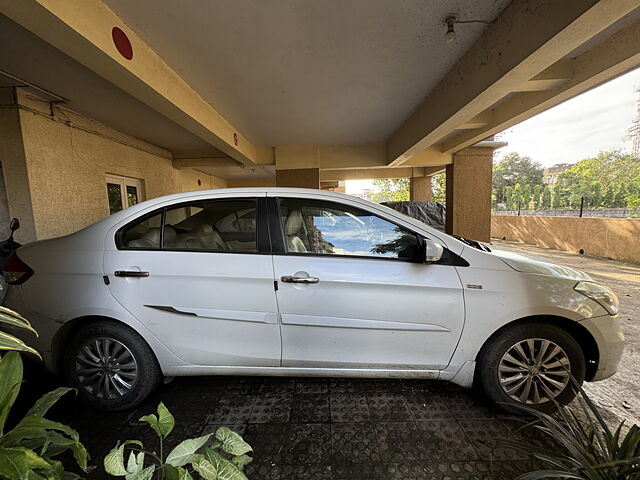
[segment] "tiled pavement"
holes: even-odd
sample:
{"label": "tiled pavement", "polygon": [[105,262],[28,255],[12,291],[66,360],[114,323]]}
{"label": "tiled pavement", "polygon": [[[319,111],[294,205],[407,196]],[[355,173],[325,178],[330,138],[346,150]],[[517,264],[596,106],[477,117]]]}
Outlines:
{"label": "tiled pavement", "polygon": [[[235,377],[195,377],[177,379],[162,387],[142,405],[131,411],[107,413],[90,410],[70,397],[50,413],[49,418],[66,422],[79,431],[83,441],[92,455],[94,468],[87,478],[92,479],[106,478],[101,466],[101,458],[118,440],[141,439],[147,447],[155,447],[153,432],[138,418],[153,411],[161,399],[176,417],[176,428],[168,440],[170,448],[182,439],[215,431],[218,426],[225,425],[241,433],[254,449],[254,462],[246,468],[250,480],[286,480],[309,479],[327,480],[420,479],[512,479],[533,467],[533,461],[514,451],[494,448],[495,439],[529,438],[532,443],[540,443],[530,435],[516,431],[521,424],[486,403],[479,394],[443,382],[420,380],[281,378]],[[56,385],[55,380],[39,372],[36,376],[31,365],[20,404],[26,409],[36,394]]]}

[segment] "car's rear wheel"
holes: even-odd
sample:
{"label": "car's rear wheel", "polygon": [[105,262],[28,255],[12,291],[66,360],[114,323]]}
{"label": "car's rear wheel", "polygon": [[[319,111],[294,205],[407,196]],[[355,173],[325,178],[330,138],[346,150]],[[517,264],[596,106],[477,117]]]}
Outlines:
{"label": "car's rear wheel", "polygon": [[550,324],[539,324],[525,323],[508,328],[495,337],[482,349],[478,364],[478,374],[485,392],[490,399],[509,411],[523,413],[516,405],[523,405],[547,412],[555,410],[557,404],[568,404],[577,394],[577,385],[581,385],[585,376],[585,357],[578,343],[567,331]]}
{"label": "car's rear wheel", "polygon": [[71,385],[78,389],[79,398],[85,403],[93,407],[104,410],[121,410],[135,406],[147,397],[160,382],[162,377],[156,358],[148,345],[137,333],[125,325],[107,321],[98,321],[80,328],[69,340],[63,361],[64,374]]}

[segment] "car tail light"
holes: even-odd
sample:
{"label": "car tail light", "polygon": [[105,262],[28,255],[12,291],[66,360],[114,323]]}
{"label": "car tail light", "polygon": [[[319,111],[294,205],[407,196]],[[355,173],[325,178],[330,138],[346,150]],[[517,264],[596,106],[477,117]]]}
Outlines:
{"label": "car tail light", "polygon": [[17,256],[16,252],[13,252],[7,259],[3,267],[2,272],[4,278],[8,284],[17,285],[21,284],[28,280],[33,275],[34,271]]}

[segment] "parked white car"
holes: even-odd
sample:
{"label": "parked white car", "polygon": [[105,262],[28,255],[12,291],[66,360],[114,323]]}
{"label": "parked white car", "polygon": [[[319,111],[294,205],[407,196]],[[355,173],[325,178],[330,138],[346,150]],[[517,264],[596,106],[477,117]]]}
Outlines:
{"label": "parked white car", "polygon": [[103,410],[125,409],[139,403],[167,376],[198,375],[255,375],[441,378],[469,388],[478,381],[494,402],[525,403],[544,410],[575,395],[571,375],[579,382],[605,379],[615,372],[624,344],[618,321],[618,300],[613,292],[575,269],[525,259],[451,237],[386,207],[346,195],[316,190],[255,188],[201,191],[161,197],[130,207],[70,236],[23,245],[6,263],[3,274],[11,285],[6,304],[32,320],[41,337],[27,339],[43,353],[48,369],[62,372],[84,401]]}

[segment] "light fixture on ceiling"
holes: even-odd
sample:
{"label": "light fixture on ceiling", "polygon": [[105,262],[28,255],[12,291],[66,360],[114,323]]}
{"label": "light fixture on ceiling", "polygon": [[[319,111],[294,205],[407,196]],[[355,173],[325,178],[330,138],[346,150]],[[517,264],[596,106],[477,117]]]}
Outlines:
{"label": "light fixture on ceiling", "polygon": [[456,38],[455,28],[454,26],[457,21],[457,17],[454,15],[449,15],[443,20],[443,24],[445,25],[447,29],[445,35],[445,39],[447,43],[452,43]]}
{"label": "light fixture on ceiling", "polygon": [[448,44],[453,43],[457,36],[455,29],[455,25],[458,24],[480,23],[482,24],[489,25],[493,23],[488,21],[482,20],[459,20],[457,15],[453,14],[446,16],[443,20],[443,24],[446,28],[445,36],[445,40]]}

